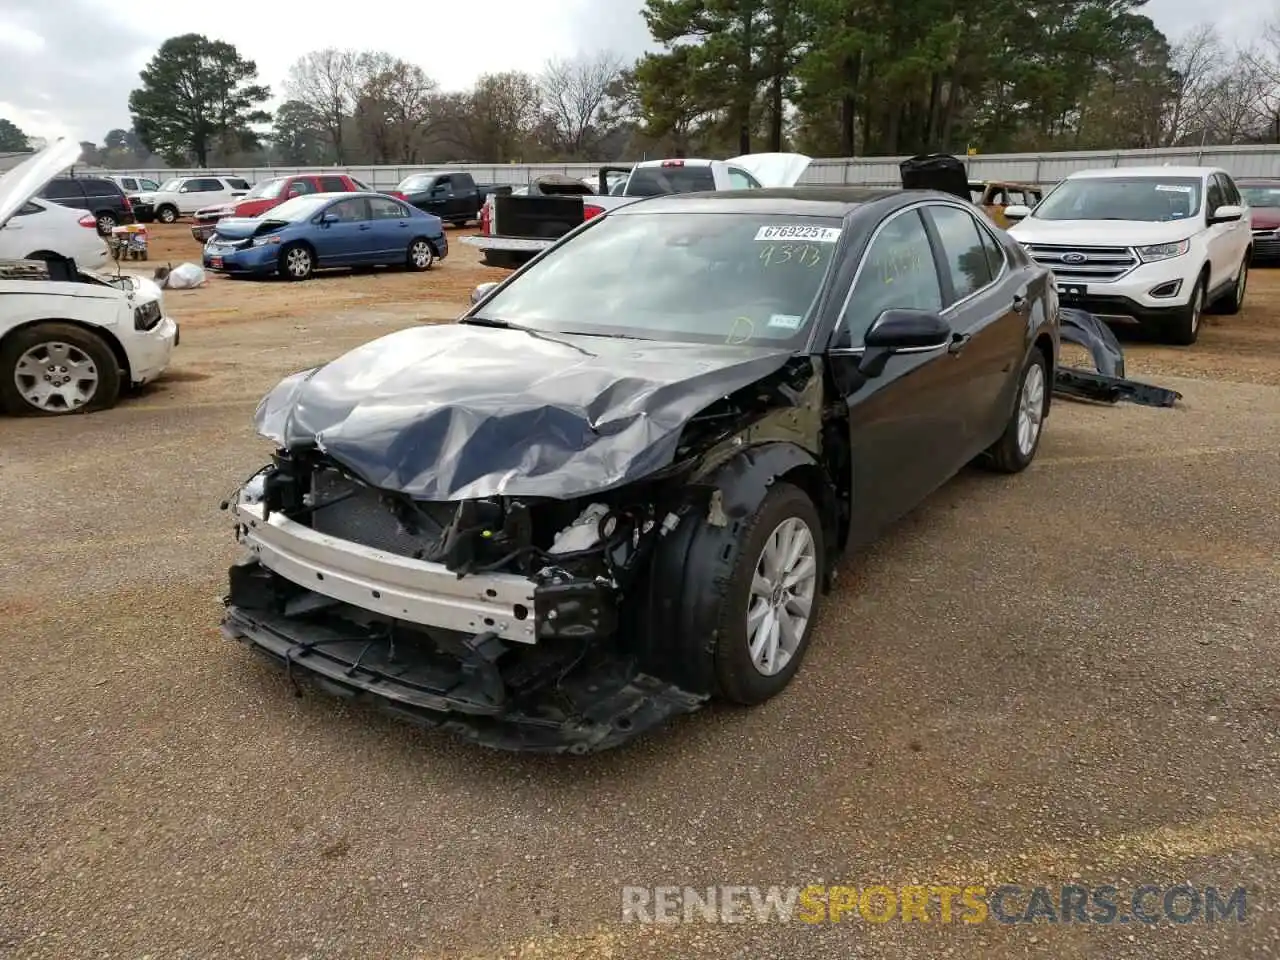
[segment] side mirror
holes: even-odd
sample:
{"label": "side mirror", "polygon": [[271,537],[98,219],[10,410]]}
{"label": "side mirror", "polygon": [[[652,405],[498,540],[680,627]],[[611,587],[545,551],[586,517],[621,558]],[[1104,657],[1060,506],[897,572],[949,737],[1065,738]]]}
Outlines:
{"label": "side mirror", "polygon": [[490,292],[500,284],[497,282],[485,282],[476,286],[472,292],[470,301],[472,305],[476,304],[489,295]]}
{"label": "side mirror", "polygon": [[1004,208],[1003,213],[1006,218],[1010,221],[1016,221],[1024,219],[1030,215],[1031,211],[1028,206],[1020,204],[1013,204]]}
{"label": "side mirror", "polygon": [[868,377],[880,376],[890,356],[902,353],[921,353],[943,348],[950,342],[952,334],[950,324],[936,312],[925,310],[891,308],[882,312],[868,331],[864,339],[866,350],[859,365],[859,372]]}
{"label": "side mirror", "polygon": [[188,187],[184,185],[180,188],[178,192],[181,193],[186,193],[190,192]]}
{"label": "side mirror", "polygon": [[339,215],[332,213],[326,213],[321,216],[320,221],[321,225],[331,225],[340,221]]}
{"label": "side mirror", "polygon": [[1242,218],[1245,212],[1245,208],[1237,205],[1223,205],[1218,207],[1208,219],[1208,224],[1211,225],[1221,223],[1238,221]]}

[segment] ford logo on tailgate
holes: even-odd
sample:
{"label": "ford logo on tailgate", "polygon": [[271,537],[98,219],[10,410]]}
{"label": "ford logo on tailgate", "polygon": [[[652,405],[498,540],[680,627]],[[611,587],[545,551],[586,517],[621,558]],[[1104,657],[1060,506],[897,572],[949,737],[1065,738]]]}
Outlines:
{"label": "ford logo on tailgate", "polygon": [[1062,255],[1062,262],[1066,264],[1078,265],[1086,262],[1088,258],[1085,254],[1074,252],[1069,252]]}

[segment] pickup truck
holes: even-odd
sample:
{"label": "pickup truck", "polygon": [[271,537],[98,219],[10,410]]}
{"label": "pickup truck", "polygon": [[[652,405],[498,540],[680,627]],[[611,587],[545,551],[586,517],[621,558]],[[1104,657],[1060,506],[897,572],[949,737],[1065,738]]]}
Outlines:
{"label": "pickup truck", "polygon": [[[525,195],[492,197],[480,211],[481,234],[461,241],[483,251],[485,264],[513,269],[525,263],[585,221],[604,212],[648,197],[679,193],[755,189],[793,186],[810,166],[810,157],[792,153],[747,154],[724,161],[701,159],[665,159],[642,162],[628,168],[608,166],[600,168],[595,193],[581,181],[566,177],[562,188],[548,177],[539,178]],[[627,178],[619,184],[615,176],[623,172]]]}
{"label": "pickup truck", "polygon": [[513,188],[509,185],[477,184],[468,171],[439,171],[411,175],[403,179],[396,187],[396,192],[418,209],[435,215],[457,227],[465,226],[469,221],[478,219],[482,208],[490,195],[509,194]]}

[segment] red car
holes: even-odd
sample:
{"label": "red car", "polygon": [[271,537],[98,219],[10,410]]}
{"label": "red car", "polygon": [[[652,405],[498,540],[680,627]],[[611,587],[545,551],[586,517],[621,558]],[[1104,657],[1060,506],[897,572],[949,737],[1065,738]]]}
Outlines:
{"label": "red car", "polygon": [[[372,192],[372,188],[346,174],[302,174],[275,178],[257,183],[249,193],[233,204],[223,204],[197,211],[193,218],[191,231],[194,238],[203,243],[213,234],[217,221],[225,217],[252,218],[260,216],[272,208],[293,197],[315,193],[332,193],[357,191]],[[402,195],[393,191],[388,194],[403,199]]]}
{"label": "red car", "polygon": [[1268,178],[1253,179],[1239,179],[1235,181],[1238,189],[1249,209],[1253,240],[1253,262],[1280,260],[1280,179]]}

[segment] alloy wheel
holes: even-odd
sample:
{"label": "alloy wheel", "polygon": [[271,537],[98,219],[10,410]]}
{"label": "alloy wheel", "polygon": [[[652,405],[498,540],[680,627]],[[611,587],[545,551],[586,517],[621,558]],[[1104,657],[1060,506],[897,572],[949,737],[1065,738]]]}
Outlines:
{"label": "alloy wheel", "polygon": [[19,357],[14,369],[14,381],[19,393],[32,406],[45,412],[59,412],[82,408],[92,400],[99,386],[100,378],[95,362],[89,355],[77,346],[60,341],[49,341],[31,347]]}
{"label": "alloy wheel", "polygon": [[751,660],[756,670],[764,676],[773,676],[784,670],[799,648],[807,630],[818,584],[817,551],[813,533],[804,520],[794,516],[782,521],[767,539],[756,564],[748,602],[746,635]]}

